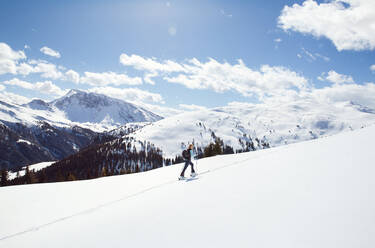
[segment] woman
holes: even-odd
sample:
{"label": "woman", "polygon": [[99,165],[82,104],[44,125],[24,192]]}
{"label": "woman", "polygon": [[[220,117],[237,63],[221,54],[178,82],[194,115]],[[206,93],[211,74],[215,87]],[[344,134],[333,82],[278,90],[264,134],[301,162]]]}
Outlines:
{"label": "woman", "polygon": [[185,160],[185,164],[183,169],[180,175],[179,180],[181,180],[185,179],[184,175],[185,171],[190,164],[191,166],[191,177],[195,177],[196,175],[193,165],[194,167],[194,165],[191,160],[195,157],[194,149],[193,151],[194,145],[192,144],[190,144],[187,150],[183,152],[183,156]]}

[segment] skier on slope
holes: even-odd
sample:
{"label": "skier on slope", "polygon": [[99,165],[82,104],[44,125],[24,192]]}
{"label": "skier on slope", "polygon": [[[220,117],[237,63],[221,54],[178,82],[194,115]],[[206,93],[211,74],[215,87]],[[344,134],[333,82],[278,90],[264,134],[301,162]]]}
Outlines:
{"label": "skier on slope", "polygon": [[184,175],[185,171],[190,164],[191,166],[191,177],[195,177],[196,175],[193,165],[194,167],[194,165],[191,160],[195,157],[194,149],[193,151],[194,145],[192,144],[190,144],[187,150],[184,150],[182,154],[185,161],[185,164],[183,169],[180,175],[179,180],[181,180],[185,179]]}

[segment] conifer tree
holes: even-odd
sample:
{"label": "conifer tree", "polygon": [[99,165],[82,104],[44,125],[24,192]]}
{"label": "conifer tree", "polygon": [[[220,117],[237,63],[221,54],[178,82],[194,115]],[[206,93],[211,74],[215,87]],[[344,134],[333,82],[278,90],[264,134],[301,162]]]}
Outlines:
{"label": "conifer tree", "polygon": [[25,182],[28,184],[36,183],[37,182],[34,171],[32,169],[30,172],[29,166],[26,166],[25,177]]}
{"label": "conifer tree", "polygon": [[1,181],[0,185],[3,186],[7,186],[8,182],[8,171],[4,168],[2,168],[1,171]]}
{"label": "conifer tree", "polygon": [[101,176],[104,177],[108,175],[108,174],[106,166],[104,166],[102,167]]}
{"label": "conifer tree", "polygon": [[69,173],[67,180],[68,181],[75,181],[76,179],[76,178],[73,173]]}

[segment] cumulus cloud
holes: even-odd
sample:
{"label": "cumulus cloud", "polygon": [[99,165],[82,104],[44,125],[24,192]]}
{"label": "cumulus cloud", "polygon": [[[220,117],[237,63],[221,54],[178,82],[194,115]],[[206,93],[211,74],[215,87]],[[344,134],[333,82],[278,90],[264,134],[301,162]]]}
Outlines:
{"label": "cumulus cloud", "polygon": [[17,66],[20,60],[22,60],[26,59],[26,54],[22,51],[14,51],[10,46],[5,43],[0,43],[0,75],[8,73],[12,74],[16,74],[17,72]]}
{"label": "cumulus cloud", "polygon": [[51,79],[57,80],[59,79],[63,79],[64,77],[63,73],[58,69],[56,65],[43,60],[31,60],[27,62],[29,63],[22,63],[17,66],[15,74],[28,75],[32,73],[39,73],[41,77]]}
{"label": "cumulus cloud", "polygon": [[60,58],[61,56],[59,52],[52,49],[48,47],[45,46],[41,48],[40,51],[45,54],[52,57]]}
{"label": "cumulus cloud", "polygon": [[349,101],[366,106],[373,108],[375,108],[375,84],[371,83],[359,84],[352,83],[348,84],[335,84],[330,87],[327,87],[319,89],[313,89],[309,94],[304,96],[305,97],[311,96],[319,101],[340,102],[349,102]]}
{"label": "cumulus cloud", "polygon": [[155,72],[159,71],[160,72],[183,72],[187,70],[180,64],[176,62],[170,60],[166,60],[161,62],[158,61],[154,58],[145,58],[141,56],[137,55],[128,55],[124,53],[120,55],[120,63],[126,66],[130,66],[133,67],[138,70],[150,71]]}
{"label": "cumulus cloud", "polygon": [[375,64],[374,64],[370,66],[370,70],[374,72],[375,72]]}
{"label": "cumulus cloud", "polygon": [[65,80],[68,81],[78,84],[80,81],[80,76],[76,71],[72,70],[69,70],[65,72]]}
{"label": "cumulus cloud", "polygon": [[281,66],[275,66],[263,65],[259,70],[255,70],[248,67],[240,60],[235,64],[231,64],[226,62],[221,63],[211,58],[206,62],[202,62],[195,58],[189,60],[185,63],[178,63],[170,60],[162,61],[158,61],[153,58],[146,58],[136,55],[129,56],[125,54],[121,54],[120,61],[123,65],[131,66],[138,70],[157,73],[155,76],[161,76],[166,82],[181,84],[191,89],[210,89],[216,92],[236,91],[245,96],[250,96],[255,95],[261,98],[267,95],[282,94],[286,91],[305,88],[308,87],[308,82],[304,77],[293,71]]}
{"label": "cumulus cloud", "polygon": [[153,93],[135,88],[124,88],[124,89],[112,87],[97,87],[89,89],[89,92],[93,92],[102,94],[107,95],[114,98],[120,99],[125,101],[137,103],[137,104],[142,103],[164,103],[163,97],[159,94]]}
{"label": "cumulus cloud", "polygon": [[332,83],[336,84],[353,83],[354,83],[354,81],[352,77],[348,75],[340,74],[333,70],[331,70],[326,74],[327,73],[323,73],[321,77],[318,77],[319,80],[323,81],[324,79]]}
{"label": "cumulus cloud", "polygon": [[128,75],[124,74],[118,74],[114,72],[106,72],[100,73],[88,72],[84,72],[85,76],[84,76],[80,78],[80,82],[88,84],[92,86],[96,86],[117,85],[115,86],[124,85],[141,85],[142,83],[142,78],[138,77],[129,77]]}
{"label": "cumulus cloud", "polygon": [[57,68],[56,65],[49,63],[39,62],[41,63],[37,63],[33,71],[35,73],[40,73],[42,78],[56,79],[54,80],[60,79],[64,76],[63,75]]}
{"label": "cumulus cloud", "polygon": [[261,66],[260,70],[254,70],[249,68],[240,60],[234,65],[227,63],[220,63],[215,60],[211,59],[208,62],[204,63],[197,61],[193,61],[194,65],[189,73],[185,74],[180,74],[174,77],[164,77],[165,80],[169,82],[182,84],[191,89],[210,89],[216,92],[222,92],[234,90],[245,96],[250,96],[255,95],[262,98],[268,95],[282,94],[289,90],[300,89],[307,87],[307,80],[303,77],[292,71],[284,67],[273,67],[266,65]]}
{"label": "cumulus cloud", "polygon": [[332,0],[323,3],[319,3],[314,0],[307,0],[300,4],[293,4],[291,7],[287,6],[284,7],[278,19],[278,23],[279,27],[286,31],[289,30],[306,34],[310,34],[316,37],[325,37],[331,40],[336,47],[338,51],[347,50],[373,50],[375,47],[375,17],[374,13],[375,5],[375,1],[371,0]]}
{"label": "cumulus cloud", "polygon": [[24,76],[29,74],[33,72],[34,72],[34,67],[27,63],[21,63],[17,66],[16,73],[19,74],[24,75]]}
{"label": "cumulus cloud", "polygon": [[58,96],[64,95],[66,93],[65,91],[61,89],[50,81],[48,81],[32,83],[26,81],[20,80],[17,78],[13,78],[13,79],[6,81],[3,82],[3,84],[8,85],[15,86],[30,90],[37,91],[44,94],[50,94]]}

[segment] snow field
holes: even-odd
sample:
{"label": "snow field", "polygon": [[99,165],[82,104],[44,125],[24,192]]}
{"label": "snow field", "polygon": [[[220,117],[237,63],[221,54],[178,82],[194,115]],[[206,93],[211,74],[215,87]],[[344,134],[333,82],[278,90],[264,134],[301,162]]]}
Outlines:
{"label": "snow field", "polygon": [[[29,166],[29,169],[30,171],[33,170],[37,171],[49,166],[55,162],[56,161],[51,161],[49,162],[43,162],[35,164]],[[11,180],[17,177],[17,173],[10,172],[9,174],[9,178],[7,179]],[[26,172],[26,166],[21,168],[23,169],[19,171],[19,175],[22,176],[24,176]]]}
{"label": "snow field", "polygon": [[0,216],[0,247],[104,247],[242,247],[375,247],[375,180],[373,180],[375,155],[373,151],[375,136],[375,126],[316,140],[247,153],[212,157],[198,161],[198,172],[206,172],[197,179],[189,182],[176,180],[182,165],[176,165],[137,174],[109,177],[85,181],[15,186],[0,188],[1,207]]}

